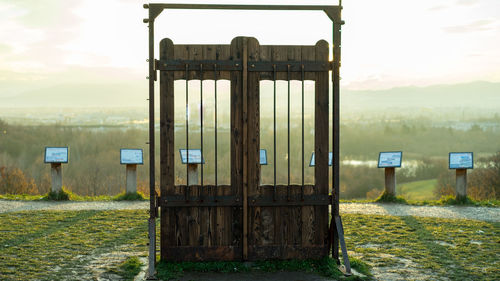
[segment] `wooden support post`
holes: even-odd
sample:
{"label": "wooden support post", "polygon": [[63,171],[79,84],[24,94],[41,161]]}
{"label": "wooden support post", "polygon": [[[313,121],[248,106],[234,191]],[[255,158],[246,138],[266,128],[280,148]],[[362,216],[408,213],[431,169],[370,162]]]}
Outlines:
{"label": "wooden support post", "polygon": [[126,193],[137,193],[137,165],[135,164],[127,164],[126,167]]}
{"label": "wooden support post", "polygon": [[393,167],[389,167],[391,168],[385,168],[385,194],[393,196],[396,196],[396,181],[395,168]]}
{"label": "wooden support post", "polygon": [[463,200],[466,198],[467,194],[467,169],[456,169],[456,199],[459,200]]}
{"label": "wooden support post", "polygon": [[190,186],[194,185],[198,185],[198,165],[196,164],[187,164],[188,166],[188,178],[189,184]]}
{"label": "wooden support post", "polygon": [[60,192],[62,189],[62,164],[60,163],[51,163],[51,176],[52,184],[51,191],[54,192]]}

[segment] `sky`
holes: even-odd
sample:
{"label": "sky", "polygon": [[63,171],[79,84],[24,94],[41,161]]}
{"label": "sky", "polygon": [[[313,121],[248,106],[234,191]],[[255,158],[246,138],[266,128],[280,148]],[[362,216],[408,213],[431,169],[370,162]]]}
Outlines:
{"label": "sky", "polygon": [[[352,90],[383,89],[405,86],[424,86],[436,84],[453,84],[480,81],[500,82],[500,0],[344,0],[342,16],[346,23],[342,30],[342,50],[341,87]],[[143,79],[146,87],[147,65],[147,25],[142,22],[148,11],[142,8],[143,1],[123,0],[0,0],[0,95],[14,95],[25,88],[47,86],[62,83],[120,83],[126,81]],[[161,38],[169,37],[176,43],[202,44],[206,43],[227,44],[236,36],[254,36],[263,44],[277,44],[312,45],[321,38],[331,42],[331,22],[323,12],[273,11],[207,11],[169,10],[163,12],[156,20],[156,52]],[[272,1],[165,1],[150,2],[180,3],[295,4],[320,5],[337,4],[337,0],[317,1],[276,0]]]}

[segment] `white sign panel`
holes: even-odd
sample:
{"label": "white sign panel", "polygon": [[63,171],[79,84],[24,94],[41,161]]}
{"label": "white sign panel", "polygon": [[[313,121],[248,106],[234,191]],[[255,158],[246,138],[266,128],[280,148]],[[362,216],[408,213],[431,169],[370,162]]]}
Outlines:
{"label": "white sign panel", "polygon": [[120,163],[123,164],[143,164],[143,153],[142,149],[121,149],[120,152]]}
{"label": "white sign panel", "polygon": [[202,159],[201,150],[199,149],[189,149],[189,153],[186,149],[180,149],[180,153],[181,159],[182,164],[200,164],[204,163],[204,160]]}
{"label": "white sign panel", "polygon": [[[315,154],[313,151],[311,158],[309,166],[315,166]],[[331,152],[329,152],[329,156],[328,165],[331,166],[332,166],[333,157],[333,153]]]}
{"label": "white sign panel", "polygon": [[473,169],[473,153],[471,152],[459,152],[461,153],[451,152],[453,153],[449,153],[449,168],[452,169]]}
{"label": "white sign panel", "polygon": [[46,147],[45,149],[45,153],[44,162],[47,163],[68,163],[68,148],[66,147]]}
{"label": "white sign panel", "polygon": [[260,149],[260,165],[265,165],[269,164],[267,162],[267,151],[264,149]]}
{"label": "white sign panel", "polygon": [[400,151],[398,152],[380,152],[379,156],[378,167],[379,168],[384,168],[401,167],[402,157],[402,152]]}

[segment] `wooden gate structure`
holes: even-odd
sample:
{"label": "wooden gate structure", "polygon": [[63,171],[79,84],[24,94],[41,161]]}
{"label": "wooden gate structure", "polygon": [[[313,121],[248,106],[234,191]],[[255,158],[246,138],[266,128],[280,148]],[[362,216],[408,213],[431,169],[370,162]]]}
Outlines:
{"label": "wooden gate structure", "polygon": [[[149,275],[153,277],[156,252],[155,221],[160,207],[161,237],[161,259],[169,261],[250,260],[305,258],[316,258],[327,256],[332,248],[332,256],[338,260],[338,246],[340,241],[346,266],[350,272],[338,207],[339,187],[339,87],[341,6],[198,5],[170,4],[148,4],[149,18],[144,21],[149,23],[150,103],[150,211],[149,228],[150,242]],[[329,45],[323,39],[313,46],[296,46],[260,45],[257,39],[249,37],[235,37],[229,45],[176,45],[169,39],[163,39],[160,43],[160,60],[154,60],[154,19],[165,9],[234,9],[257,10],[323,10],[333,22],[333,61],[329,62]],[[190,184],[186,173],[186,185],[175,185],[174,160],[177,154],[174,148],[174,80],[186,80],[186,97],[189,96],[187,80],[217,80],[230,80],[230,124],[231,176],[229,185],[206,185],[203,180],[203,167],[201,171],[201,183],[196,185]],[[276,184],[276,95],[276,83],[279,79],[288,81],[288,151],[290,147],[290,81],[315,80],[314,129],[315,133],[314,146],[315,158],[314,185],[304,185],[304,86],[302,86],[302,184],[290,184],[290,160],[288,160],[288,182],[283,185]],[[259,157],[260,141],[260,80],[271,80],[274,84],[274,162],[274,185],[261,185]],[[157,79],[159,70],[160,89],[160,185],[161,197],[155,193],[154,156],[154,83]],[[332,124],[333,142],[332,191],[329,195],[329,75],[330,70],[333,84]],[[218,147],[203,147],[203,114],[201,114],[201,151]],[[332,211],[329,225],[329,205]],[[217,113],[214,120],[217,125]],[[186,143],[189,150],[188,138]]]}

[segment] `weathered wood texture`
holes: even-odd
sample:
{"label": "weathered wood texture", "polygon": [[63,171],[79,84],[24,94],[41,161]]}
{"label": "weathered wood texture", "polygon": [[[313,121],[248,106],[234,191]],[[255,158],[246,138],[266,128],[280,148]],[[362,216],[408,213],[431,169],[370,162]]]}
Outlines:
{"label": "weathered wood texture", "polygon": [[[161,258],[167,260],[212,260],[317,258],[328,254],[328,130],[329,120],[328,71],[304,72],[306,80],[315,80],[315,151],[316,155],[315,184],[304,187],[305,202],[316,202],[310,205],[293,204],[300,201],[301,186],[277,185],[275,198],[282,203],[288,196],[290,205],[272,205],[273,186],[261,186],[259,158],[260,140],[260,94],[259,81],[273,78],[274,72],[245,71],[245,66],[240,71],[218,71],[218,79],[231,79],[230,121],[231,141],[231,186],[191,186],[188,199],[195,198],[200,202],[190,202],[193,207],[178,205],[168,207],[168,202],[161,201]],[[168,39],[161,40],[160,49],[160,60],[228,60],[248,64],[248,68],[252,67],[251,62],[321,61],[328,63],[328,44],[321,40],[314,46],[261,46],[255,38],[236,37],[229,45],[175,45]],[[174,186],[174,125],[173,80],[186,78],[185,71],[160,71],[161,144],[161,198],[183,198],[185,186]],[[202,202],[203,198],[214,200],[220,198],[222,207]],[[189,71],[187,79],[199,79],[200,71]],[[301,72],[291,72],[291,80],[301,80]],[[277,79],[287,80],[287,72],[276,72]],[[213,79],[213,70],[202,74],[205,79]],[[237,201],[228,203],[222,204],[223,198]],[[246,235],[248,248],[244,247],[244,235]]]}
{"label": "weathered wood texture", "polygon": [[465,199],[467,195],[467,169],[456,169],[456,199],[461,200]]}
{"label": "weathered wood texture", "polygon": [[385,193],[389,195],[396,196],[396,179],[395,168],[391,167],[392,168],[385,168]]}
{"label": "weathered wood texture", "polygon": [[137,165],[135,164],[127,164],[126,167],[126,193],[136,193],[137,191]]}
{"label": "weathered wood texture", "polygon": [[60,192],[62,189],[62,164],[60,163],[51,163],[51,191],[54,192]]}

